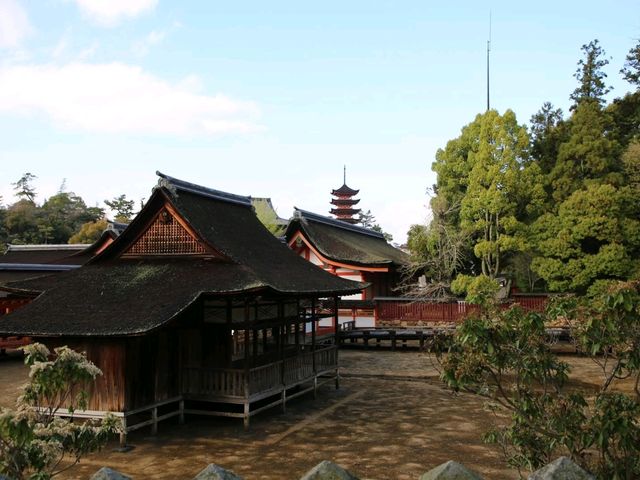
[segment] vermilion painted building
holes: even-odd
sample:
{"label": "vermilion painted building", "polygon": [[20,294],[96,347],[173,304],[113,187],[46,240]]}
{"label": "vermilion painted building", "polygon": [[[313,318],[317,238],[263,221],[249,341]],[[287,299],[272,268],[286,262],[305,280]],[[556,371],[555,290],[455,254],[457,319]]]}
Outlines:
{"label": "vermilion painted building", "polygon": [[310,262],[328,272],[345,279],[369,283],[368,287],[361,292],[348,296],[343,296],[341,305],[346,308],[359,308],[359,316],[375,316],[373,299],[377,297],[387,297],[396,295],[395,290],[400,280],[402,266],[408,262],[408,255],[389,244],[381,233],[339,220],[323,216],[296,208],[285,235],[287,243],[291,249]]}

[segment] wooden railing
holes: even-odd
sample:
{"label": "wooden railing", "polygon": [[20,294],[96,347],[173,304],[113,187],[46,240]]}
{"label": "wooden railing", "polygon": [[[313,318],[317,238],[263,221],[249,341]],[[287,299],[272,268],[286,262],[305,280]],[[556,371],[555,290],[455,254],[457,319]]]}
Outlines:
{"label": "wooden railing", "polygon": [[461,321],[464,317],[477,310],[477,306],[462,302],[450,303],[442,303],[415,301],[399,299],[397,300],[382,300],[376,302],[377,312],[377,319],[380,321],[417,321],[437,323],[453,323]]}
{"label": "wooden railing", "polygon": [[194,367],[183,367],[182,386],[183,394],[214,399],[235,398],[240,399],[257,395],[274,390],[281,390],[311,379],[317,374],[337,367],[337,348],[334,344],[314,351],[305,352],[289,358],[249,369],[247,379],[247,371],[243,369],[209,369]]}
{"label": "wooden railing", "polygon": [[[463,302],[442,303],[400,298],[376,299],[376,309],[377,319],[380,323],[399,322],[444,323],[459,323],[467,316],[477,311],[479,306]],[[516,295],[509,298],[509,300],[503,303],[504,309],[516,303],[526,310],[541,311],[547,306],[549,296],[545,295]]]}

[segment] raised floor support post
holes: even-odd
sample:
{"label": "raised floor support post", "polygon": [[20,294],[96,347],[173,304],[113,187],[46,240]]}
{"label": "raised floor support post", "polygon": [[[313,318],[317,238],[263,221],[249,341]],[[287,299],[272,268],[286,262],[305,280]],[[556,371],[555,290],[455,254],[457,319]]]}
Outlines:
{"label": "raised floor support post", "polygon": [[122,429],[119,436],[119,443],[121,448],[122,448],[126,447],[127,441],[127,422],[126,417],[122,417]]}
{"label": "raised floor support post", "polygon": [[157,435],[158,421],[158,414],[157,416],[158,411],[157,407],[154,407],[151,412],[152,416],[151,435]]}
{"label": "raised floor support post", "polygon": [[184,400],[180,400],[179,403],[179,424],[183,425],[185,422],[184,404]]}
{"label": "raised floor support post", "polygon": [[248,430],[250,425],[250,406],[249,399],[245,398],[244,404],[243,421],[243,425],[245,430]]}

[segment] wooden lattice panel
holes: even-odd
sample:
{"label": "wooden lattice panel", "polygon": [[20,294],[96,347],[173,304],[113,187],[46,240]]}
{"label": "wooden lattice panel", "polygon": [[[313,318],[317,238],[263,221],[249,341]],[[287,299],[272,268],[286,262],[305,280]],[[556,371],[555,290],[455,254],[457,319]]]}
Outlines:
{"label": "wooden lattice panel", "polygon": [[204,254],[206,252],[202,244],[183,227],[178,220],[165,209],[163,209],[153,223],[149,227],[125,253],[125,255],[139,256],[158,255],[171,255]]}

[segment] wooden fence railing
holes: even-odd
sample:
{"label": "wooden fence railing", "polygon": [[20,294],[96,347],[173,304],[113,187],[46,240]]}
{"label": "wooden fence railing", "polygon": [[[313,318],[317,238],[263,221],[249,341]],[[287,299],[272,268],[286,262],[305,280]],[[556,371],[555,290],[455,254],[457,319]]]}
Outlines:
{"label": "wooden fence railing", "polygon": [[193,367],[183,367],[182,385],[183,395],[189,395],[207,397],[211,399],[241,399],[258,395],[274,390],[281,390],[285,387],[290,387],[312,378],[316,375],[337,366],[337,347],[334,345],[306,353],[250,369],[248,373],[248,382],[246,376],[247,372],[243,369],[212,369]]}
{"label": "wooden fence railing", "polygon": [[[388,298],[386,299],[376,299],[376,318],[380,323],[391,322],[450,323],[459,323],[467,316],[477,311],[479,306],[463,302],[440,303],[399,298]],[[524,310],[543,311],[548,302],[548,295],[515,295],[502,305],[506,308],[514,304],[519,304]]]}

